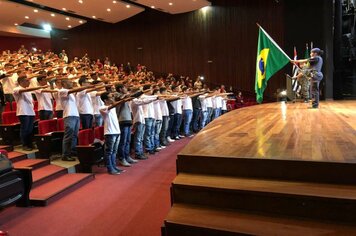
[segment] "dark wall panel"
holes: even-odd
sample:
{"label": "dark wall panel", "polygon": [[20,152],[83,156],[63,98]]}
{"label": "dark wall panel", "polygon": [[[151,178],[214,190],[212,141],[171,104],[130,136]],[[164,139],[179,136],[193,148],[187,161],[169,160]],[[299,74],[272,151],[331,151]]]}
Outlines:
{"label": "dark wall panel", "polygon": [[51,50],[51,39],[29,37],[31,38],[23,37],[16,37],[0,36],[0,51],[9,50],[13,51],[17,51],[20,47],[21,45],[25,45],[25,48],[30,49],[34,47],[41,50],[46,51]]}
{"label": "dark wall panel", "polygon": [[[90,58],[103,58],[108,55],[113,62],[122,63],[130,62],[134,64],[140,63],[145,65],[153,71],[166,73],[171,72],[178,74],[191,76],[204,75],[207,81],[213,85],[221,84],[230,85],[242,90],[254,92],[255,70],[258,29],[255,22],[259,22],[282,47],[284,46],[284,3],[272,0],[244,0],[234,1],[218,0],[213,2],[212,7],[205,12],[201,10],[177,15],[171,15],[151,10],[146,11],[130,19],[113,25],[95,22],[89,23],[66,32],[52,32],[53,48],[58,52],[62,49],[66,49],[70,56],[81,56],[88,51]],[[279,88],[285,88],[285,80],[282,72],[270,79],[266,92],[270,97]]]}

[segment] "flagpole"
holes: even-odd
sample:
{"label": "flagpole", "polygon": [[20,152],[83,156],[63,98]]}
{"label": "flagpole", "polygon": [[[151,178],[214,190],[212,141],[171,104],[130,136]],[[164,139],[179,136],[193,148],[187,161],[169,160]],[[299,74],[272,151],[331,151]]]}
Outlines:
{"label": "flagpole", "polygon": [[[265,34],[278,49],[291,61],[293,60],[280,48],[280,47],[272,38],[263,28],[260,24],[256,22],[256,24]],[[297,63],[293,61],[293,65],[294,65],[300,70],[302,69],[296,64]]]}

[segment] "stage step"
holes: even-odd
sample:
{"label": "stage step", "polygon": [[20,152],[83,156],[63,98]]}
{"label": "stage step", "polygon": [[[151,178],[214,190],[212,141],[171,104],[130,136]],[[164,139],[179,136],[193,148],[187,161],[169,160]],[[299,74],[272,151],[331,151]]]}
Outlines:
{"label": "stage step", "polygon": [[9,152],[13,151],[13,146],[11,145],[0,145],[0,150],[7,150],[5,151]]}
{"label": "stage step", "polygon": [[66,174],[51,181],[34,188],[31,190],[30,195],[31,204],[37,206],[46,206],[51,202],[70,192],[94,179],[94,174]]}
{"label": "stage step", "polygon": [[244,158],[204,156],[192,155],[185,155],[179,154],[177,161],[177,172],[180,173],[182,172],[196,174],[223,175],[249,178],[276,179],[296,181],[324,183],[345,184],[356,184],[356,163],[323,162],[294,160],[288,159],[282,159]]}
{"label": "stage step", "polygon": [[8,157],[12,163],[13,163],[23,160],[27,159],[27,155],[24,153],[13,151],[9,152],[8,153]]}
{"label": "stage step", "polygon": [[173,182],[172,187],[172,194],[174,203],[184,203],[208,206],[220,208],[239,209],[251,211],[257,211],[275,214],[343,222],[356,223],[356,186],[346,185],[337,185],[312,183],[271,180],[252,179],[233,177],[199,175],[180,173]]}
{"label": "stage step", "polygon": [[320,235],[356,235],[356,226],[343,225],[327,222],[316,221],[301,219],[293,219],[271,215],[266,215],[256,214],[252,212],[236,211],[232,211],[215,208],[206,208],[194,205],[178,204],[174,204],[169,213],[165,221],[165,230],[166,236],[202,236],[217,236],[226,235],[230,236],[235,235],[286,235],[290,236],[311,235],[315,236]]}
{"label": "stage step", "polygon": [[66,168],[60,167],[56,165],[46,165],[46,166],[36,169],[32,171],[32,177],[33,181],[32,188],[34,188],[38,186],[61,176],[69,172],[68,171]]}
{"label": "stage step", "polygon": [[24,160],[18,161],[14,163],[13,164],[14,168],[21,167],[32,167],[34,171],[36,169],[50,164],[50,161],[47,159],[26,159]]}

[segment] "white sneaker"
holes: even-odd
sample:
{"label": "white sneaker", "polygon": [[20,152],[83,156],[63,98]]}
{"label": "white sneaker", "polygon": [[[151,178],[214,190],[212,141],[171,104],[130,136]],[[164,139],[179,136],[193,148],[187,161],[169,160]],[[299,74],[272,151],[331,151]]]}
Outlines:
{"label": "white sneaker", "polygon": [[168,142],[173,143],[171,142],[175,142],[175,140],[171,139],[169,135],[167,138]]}
{"label": "white sneaker", "polygon": [[156,150],[161,150],[162,148],[161,147],[157,147]]}
{"label": "white sneaker", "polygon": [[162,149],[166,148],[166,146],[162,145],[159,147]]}
{"label": "white sneaker", "polygon": [[179,138],[185,138],[185,136],[183,135],[179,135]]}

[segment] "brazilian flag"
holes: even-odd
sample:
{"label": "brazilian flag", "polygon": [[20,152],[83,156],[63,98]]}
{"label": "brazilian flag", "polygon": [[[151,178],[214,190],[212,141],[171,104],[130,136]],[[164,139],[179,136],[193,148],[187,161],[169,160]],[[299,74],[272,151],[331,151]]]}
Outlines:
{"label": "brazilian flag", "polygon": [[255,85],[256,99],[259,104],[263,101],[263,93],[267,85],[268,80],[278,71],[288,63],[290,59],[283,51],[268,34],[264,31],[262,27],[259,27],[259,34],[257,55],[256,70],[256,78]]}

